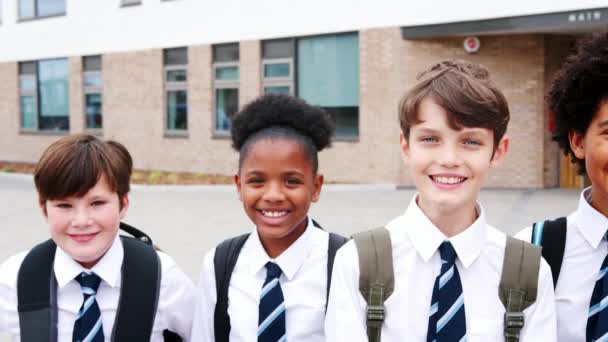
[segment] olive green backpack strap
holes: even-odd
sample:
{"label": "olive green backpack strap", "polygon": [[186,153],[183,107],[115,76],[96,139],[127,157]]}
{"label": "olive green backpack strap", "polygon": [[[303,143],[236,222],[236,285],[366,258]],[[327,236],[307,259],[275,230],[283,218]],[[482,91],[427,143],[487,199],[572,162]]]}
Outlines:
{"label": "olive green backpack strap", "polygon": [[541,248],[520,240],[507,236],[502,274],[499,289],[499,297],[505,308],[504,325],[505,342],[518,342],[521,330],[525,324],[523,311],[535,302],[537,297],[539,271],[541,259]]}
{"label": "olive green backpack strap", "polygon": [[384,301],[389,298],[394,289],[394,276],[392,252],[392,246],[389,232],[384,226],[373,230],[354,234],[352,237],[355,242],[358,251],[360,275],[359,282],[359,288],[360,292],[367,303],[367,331],[369,342],[379,342],[381,339],[381,330],[385,315]]}

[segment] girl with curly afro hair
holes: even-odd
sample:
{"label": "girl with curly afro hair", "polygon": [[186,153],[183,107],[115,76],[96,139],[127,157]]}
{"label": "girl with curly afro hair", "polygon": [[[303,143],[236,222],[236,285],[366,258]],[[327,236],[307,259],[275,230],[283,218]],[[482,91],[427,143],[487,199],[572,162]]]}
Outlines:
{"label": "girl with curly afro hair", "polygon": [[519,233],[518,237],[543,246],[543,255],[551,265],[555,287],[558,335],[558,341],[601,341],[608,337],[608,309],[604,309],[608,291],[608,243],[606,238],[608,227],[608,34],[604,33],[580,41],[576,52],[567,58],[552,82],[547,98],[548,105],[555,118],[555,129],[553,138],[565,154],[571,157],[578,167],[580,174],[588,173],[592,185],[582,191],[576,211],[566,217],[535,224]]}
{"label": "girl with curly afro hair", "polygon": [[226,240],[205,256],[201,278],[200,295],[192,338],[197,341],[325,341],[323,327],[332,266],[336,250],[347,240],[338,235],[324,231],[308,214],[310,206],[319,199],[324,177],[318,173],[318,152],[330,145],[335,126],[326,112],[292,96],[275,94],[266,94],[252,101],[233,117],[231,131],[233,148],[239,152],[238,170],[234,178],[239,196],[245,212],[255,227],[250,233]]}

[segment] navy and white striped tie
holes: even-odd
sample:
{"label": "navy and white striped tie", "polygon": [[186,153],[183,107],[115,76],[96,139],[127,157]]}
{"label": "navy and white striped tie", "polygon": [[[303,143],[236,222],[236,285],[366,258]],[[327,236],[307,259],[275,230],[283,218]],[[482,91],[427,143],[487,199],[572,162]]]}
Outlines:
{"label": "navy and white striped tie", "polygon": [[258,336],[258,342],[282,342],[286,341],[285,306],[284,299],[279,280],[279,278],[282,272],[280,268],[276,263],[269,262],[266,264],[267,274],[266,279],[263,286],[260,298],[259,309]]}
{"label": "navy and white striped tie", "polygon": [[74,324],[73,337],[73,342],[103,342],[104,340],[100,310],[95,297],[101,281],[100,277],[93,273],[86,273],[84,272],[75,278],[81,284],[81,291],[84,297],[84,300]]}
{"label": "navy and white striped tie", "polygon": [[[586,330],[587,342],[595,341],[599,342],[608,341],[608,310],[605,309],[608,305],[608,277],[606,274],[608,271],[608,254],[602,264],[598,275],[597,276],[591,299]],[[604,235],[604,240],[607,240],[607,235]]]}
{"label": "navy and white striped tie", "polygon": [[432,297],[427,336],[427,342],[462,342],[466,341],[466,325],[464,301],[464,296],[458,270],[455,264],[457,256],[453,247],[449,241],[445,241],[440,245],[439,250],[442,262],[441,270],[435,281]]}

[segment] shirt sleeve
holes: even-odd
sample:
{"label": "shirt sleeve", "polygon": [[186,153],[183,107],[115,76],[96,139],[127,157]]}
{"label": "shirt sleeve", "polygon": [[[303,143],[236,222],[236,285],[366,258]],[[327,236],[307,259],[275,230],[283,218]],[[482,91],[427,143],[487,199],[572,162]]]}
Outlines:
{"label": "shirt sleeve", "polygon": [[20,338],[20,334],[17,297],[17,275],[23,261],[28,252],[22,252],[11,257],[2,264],[0,266],[0,334],[5,333],[9,333],[17,342]]}
{"label": "shirt sleeve", "polygon": [[197,294],[194,316],[194,322],[192,326],[192,334],[191,332],[192,341],[201,342],[215,342],[214,329],[214,312],[217,299],[216,296],[215,273],[214,265],[213,261],[215,253],[215,249],[207,253],[204,259],[197,288],[195,290]]}
{"label": "shirt sleeve", "polygon": [[544,259],[541,259],[538,284],[538,289],[536,302],[524,311],[525,317],[525,324],[521,334],[520,342],[530,342],[541,341],[552,342],[557,341],[557,329],[555,301],[552,276],[548,265]]}
{"label": "shirt sleeve", "polygon": [[531,242],[532,231],[532,227],[530,226],[525,228],[516,234],[515,233],[515,238],[527,242]]}
{"label": "shirt sleeve", "polygon": [[359,274],[358,255],[354,241],[350,241],[339,249],[336,256],[333,269],[331,286],[325,323],[325,333],[327,341],[346,342],[367,342],[366,315],[366,303],[359,291]]}
{"label": "shirt sleeve", "polygon": [[159,256],[162,264],[162,270],[161,290],[157,315],[162,314],[166,328],[182,337],[184,342],[193,341],[190,337],[196,294],[194,285],[191,279],[187,277],[177,265],[171,257],[159,252]]}

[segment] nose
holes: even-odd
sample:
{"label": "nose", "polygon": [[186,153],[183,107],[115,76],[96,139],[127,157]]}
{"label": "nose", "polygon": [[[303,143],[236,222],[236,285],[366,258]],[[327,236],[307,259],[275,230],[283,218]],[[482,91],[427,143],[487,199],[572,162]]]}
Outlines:
{"label": "nose", "polygon": [[265,190],[263,195],[263,199],[266,201],[273,202],[279,202],[284,200],[285,198],[285,194],[284,194],[282,185],[278,182],[269,182]]}
{"label": "nose", "polygon": [[458,152],[458,148],[454,144],[446,143],[441,147],[438,159],[439,165],[449,168],[458,167],[461,161]]}
{"label": "nose", "polygon": [[87,209],[85,208],[75,208],[74,217],[73,215],[72,222],[72,226],[76,227],[77,228],[84,228],[91,224],[91,218],[89,213]]}

